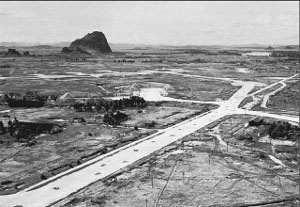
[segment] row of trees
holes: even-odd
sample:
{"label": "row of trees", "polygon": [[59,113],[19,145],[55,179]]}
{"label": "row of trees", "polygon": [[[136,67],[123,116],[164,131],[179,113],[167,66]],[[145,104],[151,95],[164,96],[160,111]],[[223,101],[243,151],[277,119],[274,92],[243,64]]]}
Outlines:
{"label": "row of trees", "polygon": [[135,61],[134,60],[130,60],[123,59],[119,60],[114,60],[114,62],[123,63],[135,63]]}
{"label": "row of trees", "polygon": [[146,60],[140,61],[143,63],[162,63],[163,61],[163,59],[149,59],[151,60]]}
{"label": "row of trees", "polygon": [[11,107],[41,107],[45,105],[49,100],[53,100],[56,101],[58,97],[58,95],[46,95],[38,94],[37,92],[27,91],[23,96],[17,93],[15,93],[11,92],[3,95],[3,102],[5,102]]}
{"label": "row of trees", "polygon": [[12,93],[4,94],[3,99],[3,101],[7,103],[10,107],[40,107],[44,106],[48,99],[48,96],[39,94],[37,92],[33,92],[29,91],[22,96],[18,94]]}
{"label": "row of trees", "polygon": [[94,107],[98,112],[102,110],[105,110],[106,112],[111,111],[115,111],[123,109],[127,107],[143,107],[146,105],[146,101],[141,97],[137,96],[132,96],[129,98],[125,98],[118,100],[95,99],[91,99],[84,103],[76,103],[74,104],[74,108],[77,112],[84,111],[93,111]]}

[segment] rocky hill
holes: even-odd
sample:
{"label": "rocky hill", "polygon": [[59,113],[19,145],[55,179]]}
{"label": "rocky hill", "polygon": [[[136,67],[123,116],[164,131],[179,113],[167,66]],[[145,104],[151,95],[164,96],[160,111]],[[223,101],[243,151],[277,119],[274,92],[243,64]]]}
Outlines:
{"label": "rocky hill", "polygon": [[92,54],[96,54],[111,53],[112,51],[109,45],[105,36],[102,32],[94,31],[93,33],[89,33],[82,38],[81,39],[77,39],[70,44],[70,47],[64,47],[62,51],[64,53],[73,53]]}

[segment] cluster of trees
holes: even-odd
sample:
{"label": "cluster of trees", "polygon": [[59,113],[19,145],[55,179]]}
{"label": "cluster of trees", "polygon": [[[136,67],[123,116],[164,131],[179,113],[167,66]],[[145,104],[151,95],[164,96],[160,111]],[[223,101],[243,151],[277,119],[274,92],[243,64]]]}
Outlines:
{"label": "cluster of trees", "polygon": [[129,60],[124,59],[120,60],[114,60],[114,62],[123,63],[135,63],[135,61],[133,60]]}
{"label": "cluster of trees", "polygon": [[[273,122],[265,121],[262,119],[257,118],[249,122],[249,126],[253,126],[258,127],[263,125],[267,127],[268,128],[262,128],[262,134],[268,133],[267,134],[271,137],[269,138],[278,139],[286,139],[295,141],[298,140],[300,133],[300,128],[297,126],[293,125],[288,122],[282,121],[277,121]],[[249,140],[253,140],[253,136],[257,138],[257,132],[252,131],[254,132],[253,133],[244,135],[241,135],[237,138],[240,140],[248,139]],[[266,129],[267,131],[264,130]]]}
{"label": "cluster of trees", "polygon": [[128,115],[125,114],[120,112],[121,111],[117,111],[116,113],[111,112],[109,113],[105,113],[103,120],[103,122],[111,125],[117,125],[121,123],[121,122],[126,120],[128,119]]}
{"label": "cluster of trees", "polygon": [[163,61],[163,59],[150,59],[152,60],[148,60],[140,61],[143,63],[162,63]]}
{"label": "cluster of trees", "polygon": [[0,68],[10,68],[11,66],[7,64],[3,64],[5,65],[0,65]]}
{"label": "cluster of trees", "polygon": [[74,108],[77,112],[90,111],[90,112],[93,111],[93,106],[94,108],[95,104],[90,102],[90,101],[85,102],[87,103],[80,103],[76,102],[73,106]]}
{"label": "cluster of trees", "polygon": [[222,55],[233,55],[239,56],[243,55],[239,52],[235,50],[225,50],[217,52]]}
{"label": "cluster of trees", "polygon": [[183,49],[185,50],[179,50],[184,52],[182,53],[198,54],[215,55],[232,55],[241,56],[241,52],[240,54],[237,50],[224,50],[216,52],[211,52],[210,50],[206,50],[192,49],[185,49],[187,50]]}
{"label": "cluster of trees", "polygon": [[174,62],[180,64],[196,63],[205,63],[209,62],[203,59],[195,59],[193,60],[169,60],[169,62]]}
{"label": "cluster of trees", "polygon": [[48,99],[48,96],[39,94],[37,92],[33,92],[29,91],[22,96],[18,94],[12,93],[4,94],[3,99],[3,101],[7,103],[10,107],[40,107],[44,106]]}
{"label": "cluster of trees", "polygon": [[299,51],[273,51],[270,56],[273,57],[285,57],[296,58],[296,61],[299,57]]}
{"label": "cluster of trees", "polygon": [[36,92],[28,91],[23,96],[17,93],[15,93],[11,92],[3,95],[3,101],[5,104],[6,102],[8,106],[13,107],[41,107],[45,105],[49,100],[53,100],[55,101],[57,100],[59,96],[57,95],[45,95],[39,94]]}
{"label": "cluster of trees", "polygon": [[76,103],[74,104],[74,108],[77,112],[86,111],[93,111],[93,107],[94,109],[95,107],[96,111],[100,111],[104,109],[106,112],[111,111],[115,111],[123,109],[127,107],[143,107],[146,105],[146,101],[141,97],[137,96],[132,96],[129,98],[125,98],[118,100],[95,99],[91,99],[86,102],[87,103]]}
{"label": "cluster of trees", "polygon": [[180,49],[182,50],[178,50],[181,51],[183,53],[198,54],[205,54],[209,51],[205,50],[193,49]]}
{"label": "cluster of trees", "polygon": [[269,126],[268,133],[271,138],[282,137],[288,137],[290,132],[295,129],[296,129],[296,127],[292,125],[288,122],[284,122],[278,121],[280,122],[273,122],[268,124]]}

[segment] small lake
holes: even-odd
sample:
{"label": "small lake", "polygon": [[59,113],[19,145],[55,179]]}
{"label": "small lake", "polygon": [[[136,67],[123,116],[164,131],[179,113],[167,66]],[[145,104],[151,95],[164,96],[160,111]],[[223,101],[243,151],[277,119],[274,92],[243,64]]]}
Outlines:
{"label": "small lake", "polygon": [[241,55],[243,56],[269,56],[272,54],[269,52],[252,52],[250,53],[245,53]]}
{"label": "small lake", "polygon": [[236,68],[237,71],[243,73],[250,73],[250,71],[246,68]]}

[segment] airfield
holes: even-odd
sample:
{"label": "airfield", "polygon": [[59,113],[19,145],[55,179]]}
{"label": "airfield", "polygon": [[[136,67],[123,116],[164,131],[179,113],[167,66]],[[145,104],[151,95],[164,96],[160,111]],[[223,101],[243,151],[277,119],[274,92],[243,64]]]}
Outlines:
{"label": "airfield", "polygon": [[[0,206],[7,207],[21,206],[26,207],[62,206],[66,207],[103,206],[229,206],[299,206],[298,132],[299,118],[299,59],[288,55],[299,52],[299,47],[291,51],[283,48],[268,49],[257,47],[185,46],[139,46],[111,45],[113,53],[99,56],[69,56],[60,54],[62,48],[42,45],[34,47],[18,47],[17,51],[29,51],[30,56],[0,57],[0,94],[23,94],[29,91],[35,91],[41,94],[63,96],[69,95],[70,99],[63,101],[53,101],[39,108],[11,107],[4,104],[0,105],[0,118],[5,124],[14,117],[26,122],[49,122],[59,124],[64,130],[58,134],[43,133],[35,137],[36,144],[32,146],[17,141],[8,134],[1,135],[0,142]],[[132,96],[143,97],[147,104],[143,107],[126,107],[120,111],[130,117],[115,126],[103,122],[104,111],[75,111],[72,101],[83,102],[93,99],[118,100]],[[291,127],[295,129],[288,136],[274,135],[267,130],[272,123]],[[268,124],[248,124],[255,119]],[[86,122],[74,121],[76,117],[84,118]],[[1,47],[0,52],[5,53],[8,48]]]}

